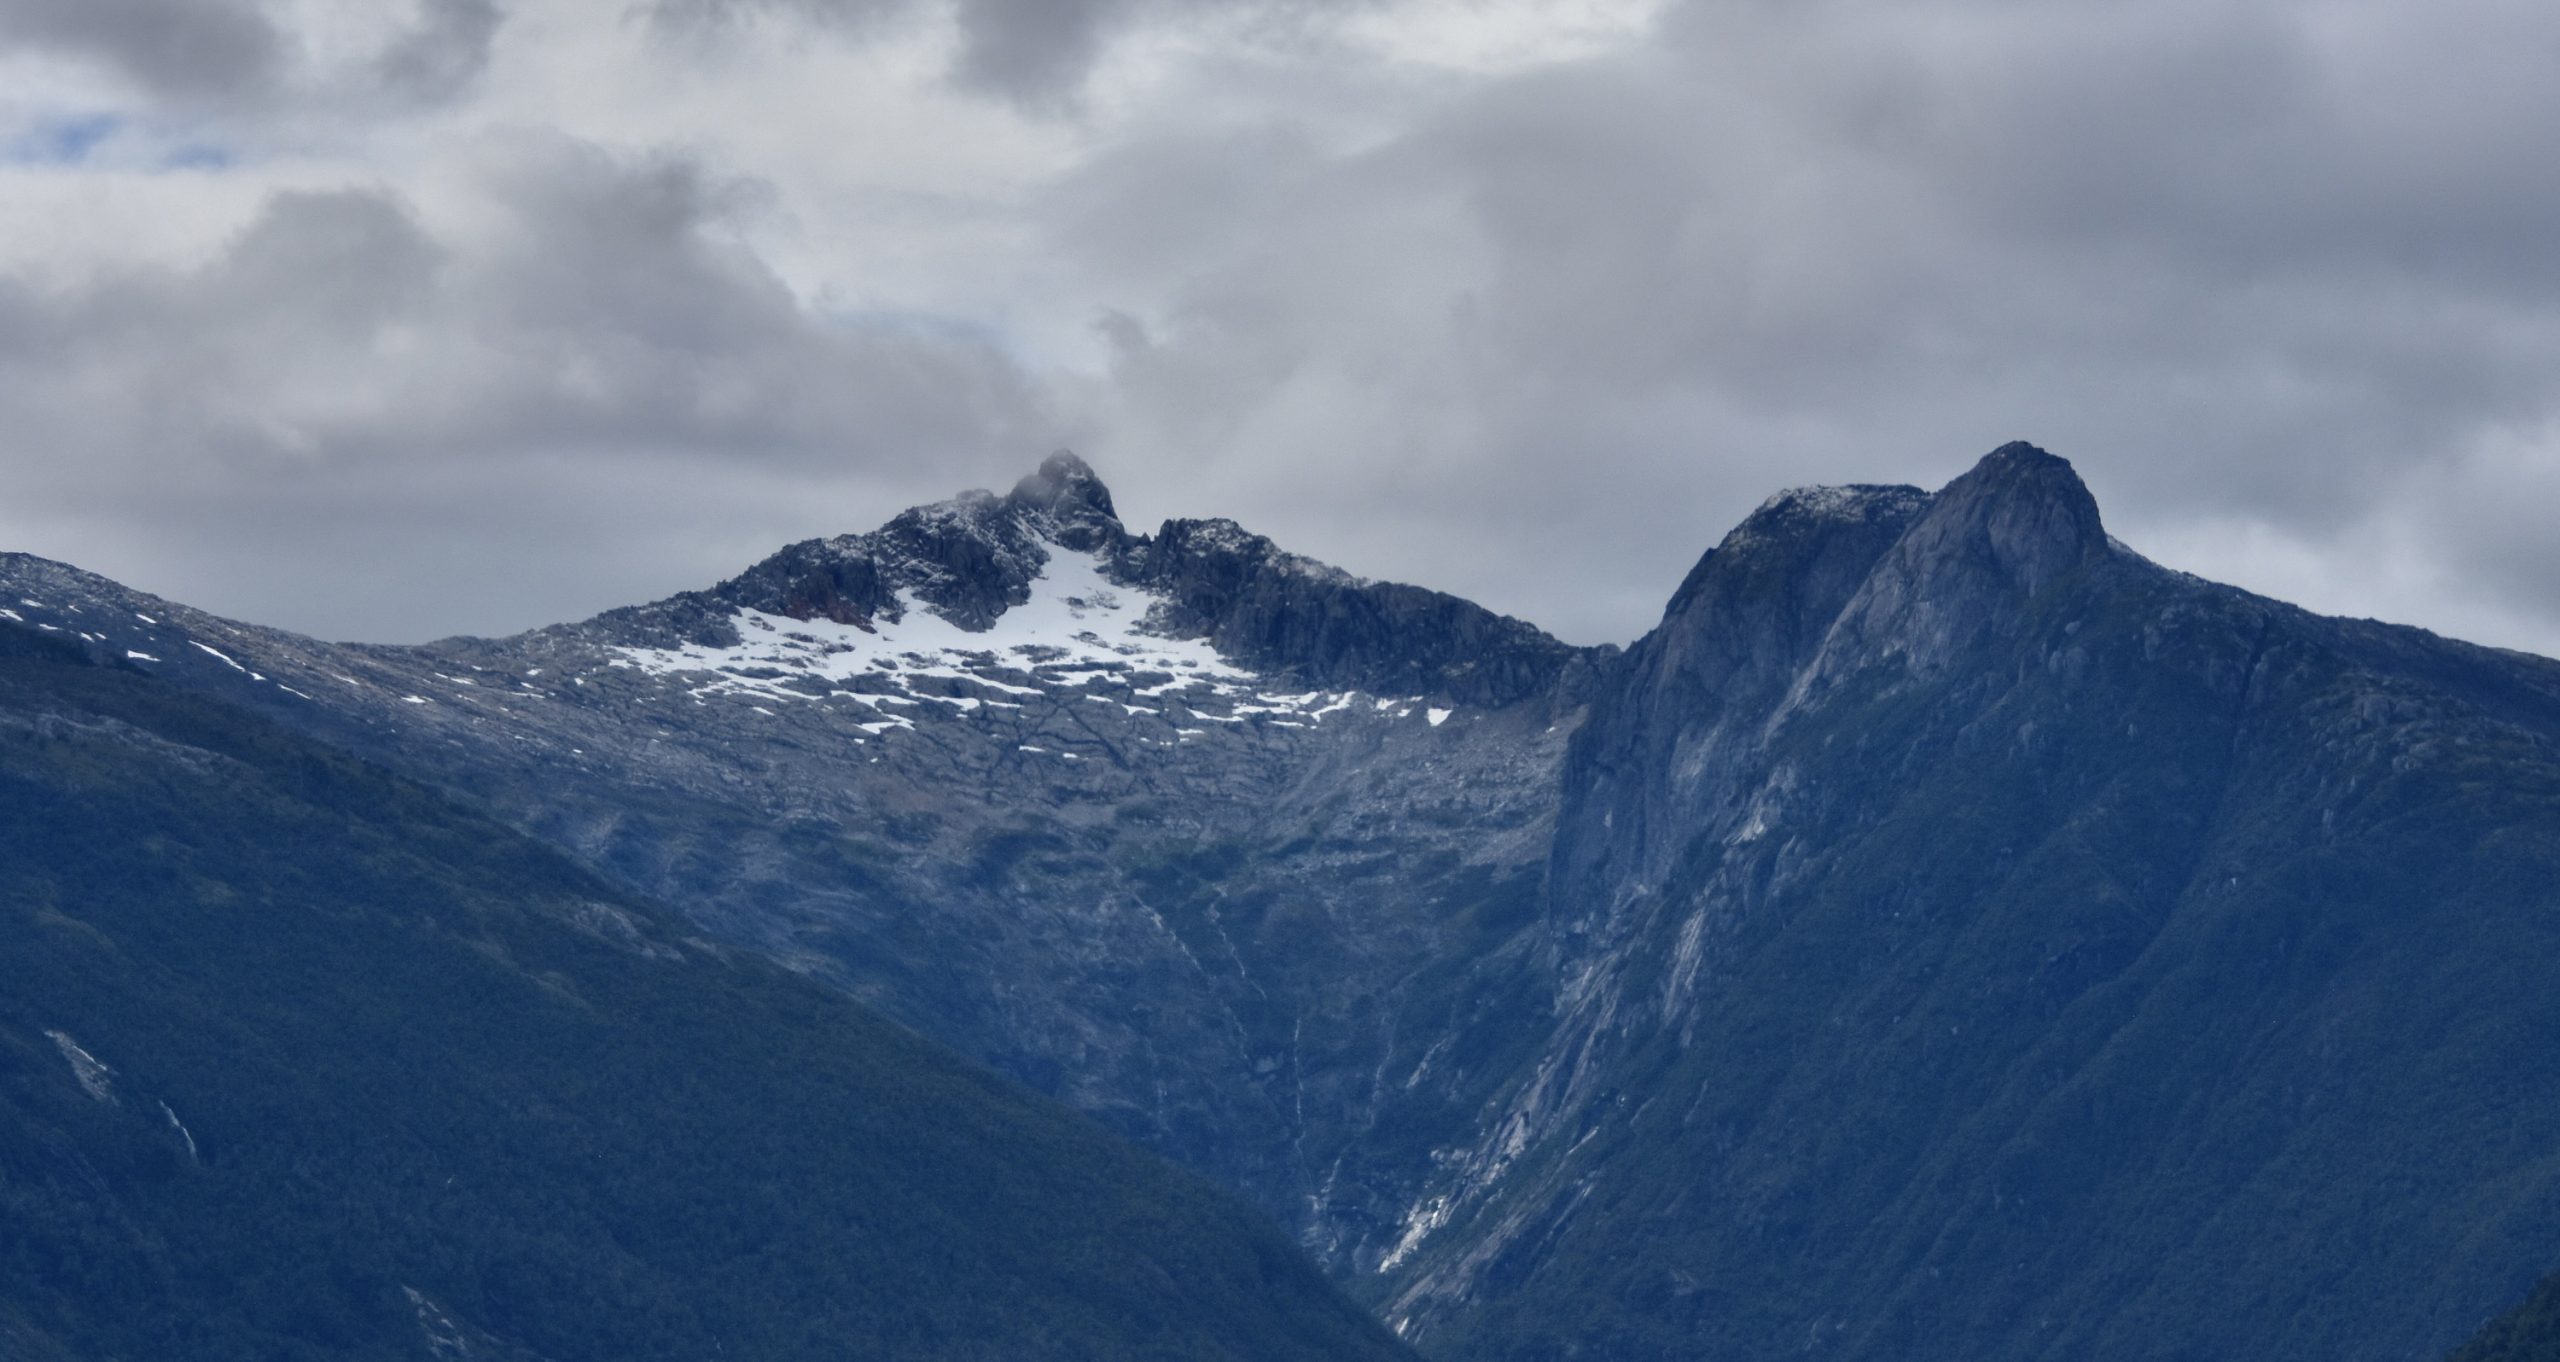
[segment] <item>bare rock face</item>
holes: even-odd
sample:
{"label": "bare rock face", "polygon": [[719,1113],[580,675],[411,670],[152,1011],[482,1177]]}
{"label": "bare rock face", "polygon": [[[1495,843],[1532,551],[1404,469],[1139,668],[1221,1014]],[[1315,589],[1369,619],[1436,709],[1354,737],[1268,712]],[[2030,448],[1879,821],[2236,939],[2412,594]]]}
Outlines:
{"label": "bare rock face", "polygon": [[2030,445],[2014,442],[1995,451],[1937,495],[1926,514],[1912,524],[1838,617],[1834,662],[1816,669],[1819,677],[1889,651],[1917,669],[1942,668],[1969,646],[2023,618],[2038,598],[2107,559],[2110,551],[2095,502],[2066,462]]}
{"label": "bare rock face", "polygon": [[1493,614],[1454,596],[1401,584],[1368,582],[1278,549],[1271,541],[1226,520],[1168,522],[1153,540],[1133,545],[1124,560],[1129,579],[1163,594],[1166,627],[1205,636],[1224,656],[1321,685],[1345,685],[1383,692],[1440,695],[1471,705],[1504,706],[1547,696],[1582,654],[1522,622]]}
{"label": "bare rock face", "polygon": [[[1627,649],[1576,649],[1449,595],[1351,578],[1220,519],[1128,532],[1092,469],[1059,454],[1013,488],[908,511],[876,531],[793,545],[715,588],[513,638],[388,649],[331,645],[211,618],[36,559],[0,559],[0,615],[73,647],[222,693],[475,796],[589,864],[1251,1194],[1428,1351],[1479,1359],[1757,1357],[1812,1351],[1853,1359],[2397,1358],[2439,1351],[2560,1256],[2560,1069],[2560,988],[2560,665],[2368,623],[2329,620],[2159,568],[2108,540],[2092,497],[2061,458],[2009,444],[1943,488],[1810,488],[1775,496],[1699,561],[1653,631]],[[2306,1267],[2335,1244],[2356,1244],[2353,1267]]]}
{"label": "bare rock face", "polygon": [[[2560,1038],[2560,998],[2508,952],[2560,944],[2560,665],[2304,612],[2163,570],[2108,542],[2086,491],[2058,458],[2011,445],[1933,496],[1866,488],[1773,502],[1699,566],[1662,625],[1605,673],[1567,760],[1541,952],[1558,1000],[1548,1036],[1414,1203],[1388,1318],[1428,1349],[1475,1358],[1769,1356],[1808,1350],[1846,1358],[2412,1357],[2439,1354],[2560,1249],[2540,1217],[2560,1202],[2560,1181],[2496,1151],[2560,1136],[2560,1074],[2529,1056]],[[2367,1190],[2423,1167],[2429,1188],[2383,1219],[2408,1231],[2278,1264],[2270,1242],[2339,1244],[2377,1221]],[[1535,1334],[1558,1311],[1578,1321],[1568,1339]]]}
{"label": "bare rock face", "polygon": [[1700,560],[1673,598],[1660,625],[1606,673],[1610,701],[1599,708],[1574,748],[1563,792],[1565,814],[1555,856],[1561,932],[1614,937],[1625,930],[1601,925],[1619,908],[1651,891],[1695,839],[1702,807],[1719,806],[1718,817],[1739,824],[1768,725],[1794,693],[1799,678],[1821,653],[1845,607],[1870,580],[1877,564],[1932,506],[1928,495],[1908,487],[1801,488],[1772,498]]}
{"label": "bare rock face", "polygon": [[1114,549],[1126,538],[1107,488],[1089,466],[1071,452],[1061,450],[1049,457],[1031,474],[1020,480],[1005,501],[1016,513],[1036,520],[1048,538],[1068,548],[1090,552]]}

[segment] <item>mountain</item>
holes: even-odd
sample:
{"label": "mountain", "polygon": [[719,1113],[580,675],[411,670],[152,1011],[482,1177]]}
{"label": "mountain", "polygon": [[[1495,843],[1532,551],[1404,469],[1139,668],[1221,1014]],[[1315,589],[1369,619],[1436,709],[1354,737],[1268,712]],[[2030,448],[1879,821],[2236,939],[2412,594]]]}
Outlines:
{"label": "mountain", "polygon": [[1543,1323],[1570,1311],[1582,1356],[1763,1356],[1791,1347],[1856,1358],[2409,1357],[2441,1351],[2534,1267],[2560,1257],[2560,989],[2560,665],[2377,625],[2326,619],[2160,569],[2108,541],[2091,497],[2061,459],[2010,445],[1937,494],[1858,488],[1773,501],[1703,560],[1659,626],[1614,668],[1567,763],[1540,953],[1560,1001],[1536,1062],[1438,1184],[1441,1211],[1390,1309],[1412,1335],[1474,1358],[1573,1356]]}
{"label": "mountain", "polygon": [[715,939],[760,949],[1246,1193],[1337,1263],[1383,1254],[1418,1182],[1508,1072],[1520,1014],[1546,1006],[1534,977],[1512,962],[1535,911],[1574,690],[1595,656],[1445,594],[1351,578],[1223,521],[1173,521],[1147,537],[1126,532],[1089,468],[1060,455],[1004,496],[978,492],[902,514],[877,532],[793,545],[714,588],[504,640],[456,639],[415,649],[333,645],[219,619],[41,559],[0,558],[0,614],[471,795],[636,892],[677,905]]}
{"label": "mountain", "polygon": [[1210,1187],[761,957],[704,941],[693,929],[463,805],[274,725],[19,625],[0,623],[0,1051],[0,1354],[13,1358],[501,1358],[1394,1358],[1403,1352],[1259,1216]]}
{"label": "mountain", "polygon": [[1849,1359],[2396,1358],[2439,1354],[2560,1256],[2560,995],[2547,962],[2560,957],[2560,664],[2372,623],[2327,619],[2156,566],[2116,541],[2066,462],[2013,444],[1943,488],[1808,488],[1775,496],[1699,561],[1652,632],[1626,649],[1575,649],[1449,596],[1350,578],[1218,520],[1129,532],[1091,469],[1061,456],[1014,488],[910,511],[879,531],[793,546],[710,590],[512,638],[393,648],[330,645],[209,617],[51,563],[0,560],[10,610],[32,625],[473,796],[619,885],[681,905],[705,936],[768,954],[1105,1121],[1259,1202],[1426,1354],[1483,1359],[1757,1357],[1805,1351]]}
{"label": "mountain", "polygon": [[2482,1327],[2480,1332],[2451,1355],[2447,1362],[2560,1362],[2560,1274],[2544,1278],[2522,1302]]}

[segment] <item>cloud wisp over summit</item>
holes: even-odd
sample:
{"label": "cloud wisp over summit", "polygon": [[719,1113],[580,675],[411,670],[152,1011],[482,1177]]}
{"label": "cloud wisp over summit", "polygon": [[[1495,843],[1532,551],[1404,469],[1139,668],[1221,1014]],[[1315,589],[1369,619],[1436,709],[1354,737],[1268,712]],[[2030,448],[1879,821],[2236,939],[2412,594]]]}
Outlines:
{"label": "cloud wisp over summit", "polygon": [[2123,538],[2169,563],[2336,610],[2560,652],[2560,555],[2535,513],[2560,487],[2560,192],[2533,169],[2560,126],[2546,74],[2560,13],[2501,0],[2429,8],[2316,0],[2063,11],[1999,0],[1745,4],[1655,0],[430,0],[357,12],[315,0],[0,0],[0,346],[0,539],[224,610],[333,635],[390,639],[522,627],[713,579],[783,539],[869,526],[910,501],[1009,479],[1059,443],[1102,467],[1131,518],[1224,513],[1354,570],[1458,590],[1584,641],[1639,633],[1692,558],[1773,488],[1806,482],[1939,481],[2000,440],[2025,435],[2075,459]]}

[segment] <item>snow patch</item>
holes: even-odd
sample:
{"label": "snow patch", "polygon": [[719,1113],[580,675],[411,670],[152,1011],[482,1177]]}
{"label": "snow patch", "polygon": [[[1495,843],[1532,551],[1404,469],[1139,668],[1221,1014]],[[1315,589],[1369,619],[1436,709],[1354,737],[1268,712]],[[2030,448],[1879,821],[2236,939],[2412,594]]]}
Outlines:
{"label": "snow patch", "polygon": [[174,1111],[164,1100],[159,1105],[171,1127],[180,1134],[185,1144],[190,1163],[200,1163],[199,1149],[191,1134]]}
{"label": "snow patch", "polygon": [[1397,1243],[1381,1260],[1376,1270],[1380,1274],[1390,1272],[1410,1256],[1428,1236],[1446,1224],[1454,1207],[1447,1196],[1433,1195],[1409,1208],[1403,1222],[1402,1232]]}
{"label": "snow patch", "polygon": [[94,1100],[113,1105],[117,1100],[113,1088],[113,1070],[74,1041],[72,1037],[60,1030],[47,1030],[44,1034],[52,1041],[71,1068],[78,1083]]}
{"label": "snow patch", "polygon": [[415,1313],[417,1323],[424,1337],[429,1355],[434,1358],[471,1356],[469,1341],[454,1320],[433,1301],[414,1287],[404,1285],[402,1289]]}
{"label": "snow patch", "polygon": [[246,672],[249,670],[227,655],[216,649],[197,641],[189,640],[190,645],[226,664],[236,671]]}
{"label": "snow patch", "polygon": [[[803,621],[747,609],[731,616],[742,642],[729,647],[619,648],[614,663],[652,677],[707,677],[694,695],[754,695],[798,702],[815,698],[811,682],[847,682],[863,676],[912,691],[918,681],[954,682],[1000,695],[1040,697],[1054,689],[1169,675],[1172,679],[1135,689],[1146,696],[1216,680],[1252,680],[1252,674],[1224,662],[1205,641],[1169,639],[1146,631],[1143,622],[1157,598],[1108,584],[1097,555],[1054,547],[1026,602],[1009,608],[985,631],[964,630],[909,596],[901,596],[901,618],[875,620],[870,628],[820,619]],[[951,704],[969,698],[926,694]]]}

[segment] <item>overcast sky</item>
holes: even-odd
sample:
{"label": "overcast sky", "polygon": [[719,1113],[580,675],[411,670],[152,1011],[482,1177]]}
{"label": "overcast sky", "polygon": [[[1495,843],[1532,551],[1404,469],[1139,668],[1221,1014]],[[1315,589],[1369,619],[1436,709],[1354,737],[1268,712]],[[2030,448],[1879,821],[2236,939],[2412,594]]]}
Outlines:
{"label": "overcast sky", "polygon": [[1772,490],[1806,482],[1946,481],[2003,440],[2029,438],[2075,461],[2119,536],[2161,561],[2315,606],[2560,654],[2560,115],[2560,7],[2540,0],[2166,0],[2099,6],[1984,0],[67,0],[0,0],[0,541],[226,613],[334,637],[390,641],[513,630],[711,583],[792,538],[870,528],[906,504],[1012,480],[1060,445],[1093,462],[1137,530],[1174,515],[1225,515],[1356,572],[1456,590],[1583,643],[1637,636],[1695,557]]}

